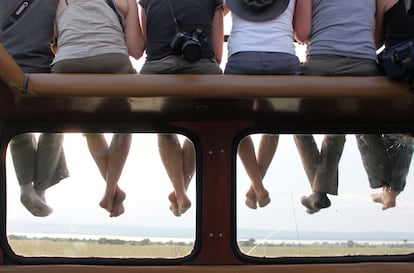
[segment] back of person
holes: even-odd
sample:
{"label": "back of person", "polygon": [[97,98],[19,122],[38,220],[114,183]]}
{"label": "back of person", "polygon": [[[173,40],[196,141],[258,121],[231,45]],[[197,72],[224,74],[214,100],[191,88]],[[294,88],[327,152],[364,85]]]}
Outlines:
{"label": "back of person", "polygon": [[53,59],[53,54],[50,48],[49,44],[52,40],[53,34],[53,28],[52,28],[58,0],[29,1],[26,7],[23,2],[19,4],[19,1],[4,0],[0,0],[0,41],[10,54],[25,72],[50,72],[50,65]]}
{"label": "back of person", "polygon": [[[136,72],[130,60],[129,55],[138,58],[143,54],[144,44],[139,23],[138,8],[136,0],[59,0],[57,12],[57,54],[52,67],[52,73],[106,73],[131,74]],[[123,202],[127,195],[118,185],[129,151],[132,139],[132,134],[114,133],[109,146],[103,133],[89,133],[85,134],[89,150],[106,184],[105,193],[99,205],[110,213],[110,217],[117,217],[124,212]],[[119,102],[126,108],[131,107],[126,99],[121,98]],[[105,110],[105,104],[97,105],[96,111],[100,111],[101,106]]]}
{"label": "back of person", "polygon": [[[50,65],[54,56],[49,44],[53,39],[53,26],[58,0],[24,1],[0,0],[0,41],[14,59],[26,73],[50,73]],[[33,133],[26,133],[14,137],[10,142],[10,150],[21,193],[20,198],[22,203],[34,216],[43,217],[47,216],[54,210],[46,204],[45,192],[48,188],[58,183],[69,175],[63,148],[63,134],[41,133],[37,139]]]}
{"label": "back of person", "polygon": [[[294,40],[294,17],[298,11],[302,11],[304,0],[274,0],[270,1],[256,0],[226,0],[225,7],[231,12],[232,26],[228,43],[228,59],[224,73],[229,74],[266,75],[275,75],[298,74],[300,63],[295,51]],[[244,167],[251,181],[250,187],[246,193],[246,206],[252,209],[267,206],[271,200],[268,192],[264,185],[263,181],[276,151],[280,135],[264,134],[261,138],[257,150],[251,137],[247,136],[240,141],[238,148],[238,154]]]}
{"label": "back of person", "polygon": [[[232,19],[232,27],[228,43],[229,53],[230,56],[238,52],[245,51],[254,51],[277,52],[286,53],[294,55],[296,54],[293,40],[293,26],[292,22],[296,1],[289,1],[289,2],[284,11],[279,15],[269,20],[257,21],[250,21],[239,16],[234,12],[231,13]],[[257,14],[259,18],[260,13]]]}
{"label": "back of person", "polygon": [[[147,59],[141,71],[142,74],[157,73],[179,73],[202,74],[220,74],[221,70],[218,65],[221,61],[223,42],[223,25],[222,0],[184,0],[180,1],[166,0],[140,0],[140,4],[142,8],[142,20],[143,34],[147,41],[146,46]],[[194,61],[189,61],[183,58],[182,50],[184,43],[194,39],[198,41],[201,49],[201,58]],[[184,39],[175,39],[180,36]]]}
{"label": "back of person", "polygon": [[[147,55],[148,60],[157,60],[170,55],[176,55],[180,53],[175,49],[170,47],[171,42],[178,31],[184,32],[190,35],[196,28],[200,28],[202,31],[201,37],[203,49],[203,58],[212,59],[215,57],[211,41],[211,22],[214,15],[214,12],[217,7],[216,1],[206,0],[192,1],[194,0],[177,1],[171,0],[171,5],[173,10],[173,14],[167,0],[141,0],[139,4],[146,10],[147,26],[147,38],[148,42]],[[179,30],[177,31],[173,16],[177,17],[178,26]]]}
{"label": "back of person", "polygon": [[296,74],[299,69],[299,60],[296,55],[293,36],[294,36],[293,21],[295,10],[301,8],[301,1],[298,2],[294,0],[288,1],[235,1],[227,0],[226,4],[231,12],[232,20],[232,27],[228,43],[228,53],[229,57],[225,70],[225,74]]}
{"label": "back of person", "polygon": [[[304,66],[303,70],[304,74],[313,75],[374,75],[377,73],[376,68],[376,51],[375,44],[373,39],[375,22],[376,0],[350,0],[346,1],[338,0],[312,0],[312,31],[310,35],[307,51],[307,61]],[[314,61],[314,56],[319,56],[319,62],[312,65],[311,61]],[[320,63],[325,55],[334,59],[328,59],[324,62]],[[338,59],[340,63],[331,62]]]}
{"label": "back of person", "polygon": [[[59,61],[76,60],[79,64],[79,59],[100,56],[107,54],[120,54],[124,62],[128,64],[128,51],[125,40],[125,36],[122,24],[119,20],[117,14],[105,0],[94,0],[72,1],[66,0],[65,5],[59,4],[58,9],[57,18],[58,48],[56,56],[52,64],[52,68],[54,72],[59,72]],[[102,66],[99,60],[95,60],[96,65],[89,63],[88,67],[83,70],[81,65],[74,67],[72,72],[100,73],[132,73],[132,70],[120,71],[112,70],[110,66],[115,65],[118,58],[114,58],[112,63],[107,61],[107,66]],[[71,71],[66,62],[65,67],[65,72],[70,73]]]}
{"label": "back of person", "polygon": [[[224,36],[223,29],[223,5],[222,0],[140,0],[143,36],[147,46],[146,50],[147,58],[140,72],[142,74],[222,74],[219,64],[221,60]],[[175,216],[179,216],[186,212],[191,206],[191,199],[185,194],[195,172],[195,151],[192,143],[187,138],[182,146],[176,134],[158,134],[158,145],[160,156],[174,189],[169,195],[170,209]],[[185,46],[189,43],[195,51],[190,50],[191,56],[185,55]],[[196,54],[197,58],[193,58]]]}
{"label": "back of person", "polygon": [[[350,0],[346,1],[340,0],[312,0],[311,23],[312,27],[308,37],[304,39],[308,44],[306,60],[302,68],[303,74],[308,75],[333,76],[372,76],[377,74],[376,51],[374,36],[374,32],[376,21],[376,0]],[[317,212],[321,209],[329,207],[331,203],[326,194],[338,195],[338,165],[341,158],[345,143],[345,134],[338,134],[334,135],[325,135],[319,150],[313,135],[295,135],[294,138],[306,173],[312,188],[312,194],[302,197],[301,202],[310,214]]]}
{"label": "back of person", "polygon": [[[382,188],[381,192],[376,193],[371,196],[373,201],[382,204],[382,211],[396,206],[396,197],[404,190],[406,183],[406,179],[410,166],[414,149],[411,136],[400,134],[358,134],[356,136],[358,147],[360,151],[362,162],[366,171],[370,187],[374,189],[378,188]],[[406,40],[412,40],[414,37],[414,13],[413,2],[410,0],[377,0],[377,23],[375,37],[377,49],[385,45],[385,51],[389,47]]]}

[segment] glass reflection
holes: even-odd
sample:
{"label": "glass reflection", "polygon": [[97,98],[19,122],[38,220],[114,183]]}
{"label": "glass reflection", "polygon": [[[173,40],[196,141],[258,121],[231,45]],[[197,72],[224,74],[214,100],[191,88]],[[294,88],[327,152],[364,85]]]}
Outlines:
{"label": "glass reflection", "polygon": [[[247,255],[262,257],[329,256],[406,254],[414,251],[414,224],[411,220],[414,207],[414,191],[412,166],[413,140],[412,136],[400,134],[316,135],[281,135],[277,138],[273,135],[253,134],[242,140],[239,145],[237,167],[236,189],[237,197],[237,241],[241,252]],[[269,200],[265,203],[261,202],[263,191]],[[266,145],[266,139],[279,139]],[[242,146],[251,141],[250,150]],[[254,168],[258,175],[252,175]],[[249,162],[246,157],[252,158]]]}
{"label": "glass reflection", "polygon": [[[127,258],[162,258],[173,259],[189,255],[193,250],[195,238],[195,207],[190,204],[196,204],[194,175],[187,180],[183,190],[190,203],[185,211],[177,217],[173,210],[174,185],[167,173],[160,155],[158,134],[116,134],[108,133],[97,135],[75,133],[55,134],[46,134],[34,133],[15,136],[10,143],[6,154],[7,188],[7,237],[12,250],[18,255],[29,257],[104,257]],[[17,152],[20,152],[25,161],[40,162],[51,169],[66,165],[66,172],[47,187],[40,187],[32,183],[42,176],[37,165],[26,162],[26,166],[34,166],[32,176],[17,177],[21,174],[21,168],[15,168],[19,158]],[[174,135],[174,145],[181,145],[194,153],[194,148],[190,140],[182,135]],[[13,149],[13,145],[24,145],[33,149],[31,157],[24,157],[21,149]],[[47,141],[49,149],[41,148],[47,137],[57,141]],[[47,213],[41,214],[42,204],[48,207]],[[58,154],[54,147],[62,147]],[[20,187],[21,181],[30,181]],[[27,201],[34,196],[39,199]],[[192,164],[195,170],[195,160]]]}

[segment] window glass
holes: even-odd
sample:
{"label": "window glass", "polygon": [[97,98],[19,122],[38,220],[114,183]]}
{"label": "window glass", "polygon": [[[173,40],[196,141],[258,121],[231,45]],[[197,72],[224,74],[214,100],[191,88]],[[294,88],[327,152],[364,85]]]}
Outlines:
{"label": "window glass", "polygon": [[[338,170],[338,195],[327,194],[331,206],[315,211],[309,211],[302,203],[302,196],[308,196],[313,192],[302,163],[293,135],[280,135],[277,149],[264,177],[263,184],[269,195],[271,202],[267,204],[266,195],[259,185],[255,187],[256,191],[251,190],[251,180],[240,158],[241,153],[249,149],[241,149],[242,142],[249,142],[244,139],[240,142],[238,150],[236,188],[237,211],[236,215],[237,235],[237,242],[240,252],[248,256],[272,258],[279,257],[293,257],[381,255],[408,254],[414,252],[414,223],[412,219],[414,208],[414,198],[413,169],[410,161],[413,149],[413,141],[409,136],[395,135],[368,135],[358,136],[362,144],[371,143],[371,146],[359,149],[356,135],[347,135]],[[387,143],[386,153],[394,164],[391,173],[392,178],[386,179],[386,183],[395,182],[407,172],[405,189],[396,197],[396,206],[383,210],[383,204],[372,201],[372,194],[378,194],[383,190],[378,183],[383,163],[380,159],[380,152],[374,153],[372,147],[377,139]],[[371,154],[370,161],[375,163],[371,171],[372,183],[380,188],[371,188],[362,160],[361,153],[365,153],[365,158]],[[255,134],[250,136],[257,152],[263,134]],[[329,163],[323,161],[312,166],[322,172],[329,167]],[[264,162],[265,155],[271,154],[272,146],[267,145],[262,156],[258,155],[258,161]],[[313,135],[319,151],[325,135]],[[252,197],[252,192],[256,193],[261,204],[246,198],[246,194]],[[257,209],[248,208],[246,201],[252,207]],[[302,139],[310,136],[301,135]]]}
{"label": "window glass", "polygon": [[[18,156],[16,151],[12,158],[11,149],[12,141],[8,146],[6,162],[7,174],[7,238],[12,251],[17,255],[25,257],[70,257],[155,258],[174,259],[190,255],[193,250],[195,241],[195,212],[196,200],[194,175],[188,189],[187,193],[192,205],[188,210],[179,217],[172,214],[169,196],[173,189],[172,185],[163,165],[158,149],[158,136],[150,133],[133,134],[130,149],[118,185],[127,194],[123,204],[124,212],[116,217],[111,217],[108,211],[99,206],[104,195],[106,184],[87,146],[86,135],[79,133],[65,133],[63,143],[69,176],[46,190],[45,201],[53,210],[48,216],[35,216],[21,203],[21,189],[17,179],[13,161]],[[108,144],[114,139],[114,134],[108,133],[103,136]],[[183,145],[186,136],[178,135],[179,144]],[[35,133],[35,139],[39,142],[41,134]],[[21,135],[14,137],[17,145],[23,145],[17,141]],[[105,154],[105,149],[101,149],[98,153]],[[113,147],[121,146],[118,142]],[[121,148],[112,150],[119,152]],[[31,155],[26,154],[25,160]]]}

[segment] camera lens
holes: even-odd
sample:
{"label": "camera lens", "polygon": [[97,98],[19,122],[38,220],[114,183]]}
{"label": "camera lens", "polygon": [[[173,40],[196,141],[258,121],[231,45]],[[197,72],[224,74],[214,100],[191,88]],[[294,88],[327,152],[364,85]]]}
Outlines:
{"label": "camera lens", "polygon": [[189,40],[185,41],[182,47],[182,53],[185,59],[190,62],[195,62],[201,59],[202,53],[201,47],[199,43],[193,40]]}

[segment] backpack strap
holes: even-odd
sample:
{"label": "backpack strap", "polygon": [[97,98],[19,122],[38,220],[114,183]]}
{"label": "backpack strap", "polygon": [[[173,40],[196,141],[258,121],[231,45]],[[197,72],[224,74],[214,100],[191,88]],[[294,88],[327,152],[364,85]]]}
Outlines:
{"label": "backpack strap", "polygon": [[36,0],[22,0],[16,7],[9,16],[6,23],[3,28],[5,29],[11,26],[12,25],[22,17],[32,5]]}
{"label": "backpack strap", "polygon": [[117,10],[115,5],[113,1],[114,0],[106,0],[106,2],[114,11],[117,16],[120,23],[123,31],[124,31],[124,26],[122,18]]}

